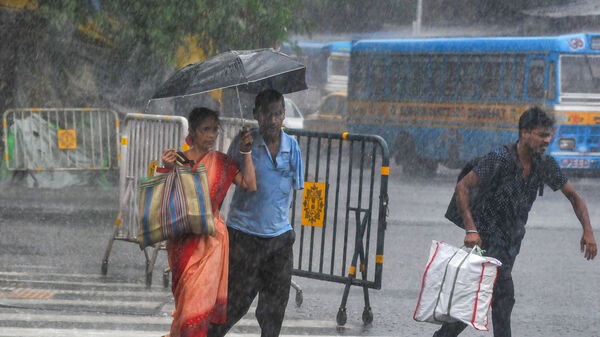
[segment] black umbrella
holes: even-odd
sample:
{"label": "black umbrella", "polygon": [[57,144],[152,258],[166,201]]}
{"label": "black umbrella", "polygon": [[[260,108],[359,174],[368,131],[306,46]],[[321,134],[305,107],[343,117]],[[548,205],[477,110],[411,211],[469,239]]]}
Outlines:
{"label": "black umbrella", "polygon": [[241,50],[222,53],[204,61],[188,65],[178,71],[166,81],[154,95],[151,99],[156,99],[185,96],[208,92],[216,89],[231,88],[252,93],[257,93],[264,89],[274,89],[284,94],[308,89],[305,82],[305,65],[291,58],[285,54],[269,49],[260,49],[258,50]]}

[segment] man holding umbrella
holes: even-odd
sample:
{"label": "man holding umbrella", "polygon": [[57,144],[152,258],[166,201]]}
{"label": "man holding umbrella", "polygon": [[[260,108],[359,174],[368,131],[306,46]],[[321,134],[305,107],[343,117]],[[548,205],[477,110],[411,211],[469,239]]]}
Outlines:
{"label": "man holding umbrella", "polygon": [[[281,129],[285,114],[283,95],[276,90],[268,89],[257,94],[253,114],[259,125],[258,130],[252,130],[253,142],[251,153],[256,173],[257,191],[250,193],[236,188],[231,204],[227,222],[230,244],[229,281],[228,290],[227,324],[222,325],[214,325],[209,328],[208,336],[212,337],[223,336],[240,319],[246,314],[257,294],[259,295],[256,316],[262,331],[261,337],[274,337],[279,336],[289,296],[293,258],[292,249],[295,238],[295,233],[290,224],[289,215],[293,189],[303,189],[303,167],[300,149],[296,140]],[[237,137],[230,146],[228,154],[242,166],[242,156],[247,153],[241,152]]]}

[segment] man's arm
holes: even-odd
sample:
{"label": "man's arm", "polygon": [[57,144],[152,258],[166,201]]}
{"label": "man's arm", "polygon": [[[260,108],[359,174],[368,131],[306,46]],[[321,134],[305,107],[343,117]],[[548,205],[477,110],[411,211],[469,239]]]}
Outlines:
{"label": "man's arm", "polygon": [[576,191],[573,185],[568,180],[561,188],[562,192],[571,203],[574,211],[582,226],[583,230],[583,234],[580,243],[581,252],[584,252],[584,257],[588,260],[593,259],[597,253],[597,247],[590,221],[587,206],[583,199]]}
{"label": "man's arm", "polygon": [[470,201],[470,190],[480,185],[480,181],[479,176],[473,171],[471,171],[463,177],[456,185],[455,190],[457,201],[457,205],[460,211],[466,233],[464,241],[465,246],[470,247],[477,245],[481,245],[481,240],[472,216]]}

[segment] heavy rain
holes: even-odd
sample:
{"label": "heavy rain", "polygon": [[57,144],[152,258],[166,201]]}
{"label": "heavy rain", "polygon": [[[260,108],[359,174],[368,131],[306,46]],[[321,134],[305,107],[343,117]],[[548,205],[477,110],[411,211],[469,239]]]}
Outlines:
{"label": "heavy rain", "polygon": [[[280,336],[432,336],[441,325],[416,320],[422,297],[432,289],[423,288],[433,240],[461,248],[466,232],[444,217],[462,168],[469,160],[517,140],[519,117],[529,106],[542,106],[556,121],[543,156],[555,161],[586,205],[593,230],[600,221],[600,88],[600,4],[587,0],[484,1],[428,0],[355,1],[333,0],[220,1],[0,0],[0,115],[0,337],[75,336],[166,336],[171,330],[175,309],[174,280],[164,242],[141,249],[141,181],[156,174],[164,148],[188,149],[188,113],[197,106],[220,111],[219,135],[212,147],[225,153],[241,128],[256,128],[254,101],[257,91],[272,87],[284,93],[285,115],[282,128],[297,141],[302,155],[304,188],[292,191],[288,217],[294,232],[292,282]],[[600,293],[597,288],[600,271],[595,260],[586,261],[582,239],[581,204],[568,199],[550,178],[528,214],[526,233],[512,272],[516,302],[510,318],[513,336],[600,337]],[[229,336],[261,336],[256,300],[230,331]],[[492,309],[482,329],[469,326],[459,336],[473,337],[493,335]],[[218,73],[206,64],[224,65],[227,53],[244,69],[243,78],[226,67]],[[227,219],[234,192],[232,186],[218,212]],[[201,67],[184,87],[181,79],[193,65]],[[278,59],[256,59],[266,49]]]}

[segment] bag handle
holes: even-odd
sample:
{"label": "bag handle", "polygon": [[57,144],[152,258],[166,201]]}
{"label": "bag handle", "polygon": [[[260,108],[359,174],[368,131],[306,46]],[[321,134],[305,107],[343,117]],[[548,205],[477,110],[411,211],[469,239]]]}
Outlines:
{"label": "bag handle", "polygon": [[436,316],[436,310],[439,304],[440,298],[445,282],[446,276],[447,276],[448,266],[451,260],[455,257],[459,250],[460,249],[457,249],[448,261],[445,268],[444,273],[438,293],[436,300],[436,303],[433,312],[433,316],[434,320],[439,321]]}
{"label": "bag handle", "polygon": [[447,310],[448,314],[450,314],[450,311],[454,293],[455,287],[459,272],[460,272],[462,266],[471,254],[477,254],[481,256],[482,252],[481,248],[477,245],[476,245],[469,250],[468,250],[464,248],[469,248],[467,247],[463,245],[461,248],[469,252],[468,253],[463,259],[460,263],[459,265],[452,284],[452,288],[450,294],[450,298],[449,298]]}
{"label": "bag handle", "polygon": [[195,164],[196,163],[192,160],[188,159],[182,151],[177,151],[176,154],[176,164],[181,165],[189,164],[189,165],[193,167]]}
{"label": "bag handle", "polygon": [[[184,173],[187,167],[180,165],[175,165],[171,171],[168,174],[164,182],[165,188],[164,188],[160,206],[162,210],[168,204],[171,197],[182,198],[181,192],[183,191],[183,183],[181,175],[183,170]],[[187,204],[183,201],[180,206],[182,214],[187,214],[188,210]],[[183,217],[182,220],[184,222],[183,226],[188,227],[189,225],[187,217]],[[177,195],[173,196],[172,195],[173,190],[178,191]],[[162,218],[167,216],[161,212],[161,213]],[[167,221],[166,219],[163,219],[163,223]]]}

